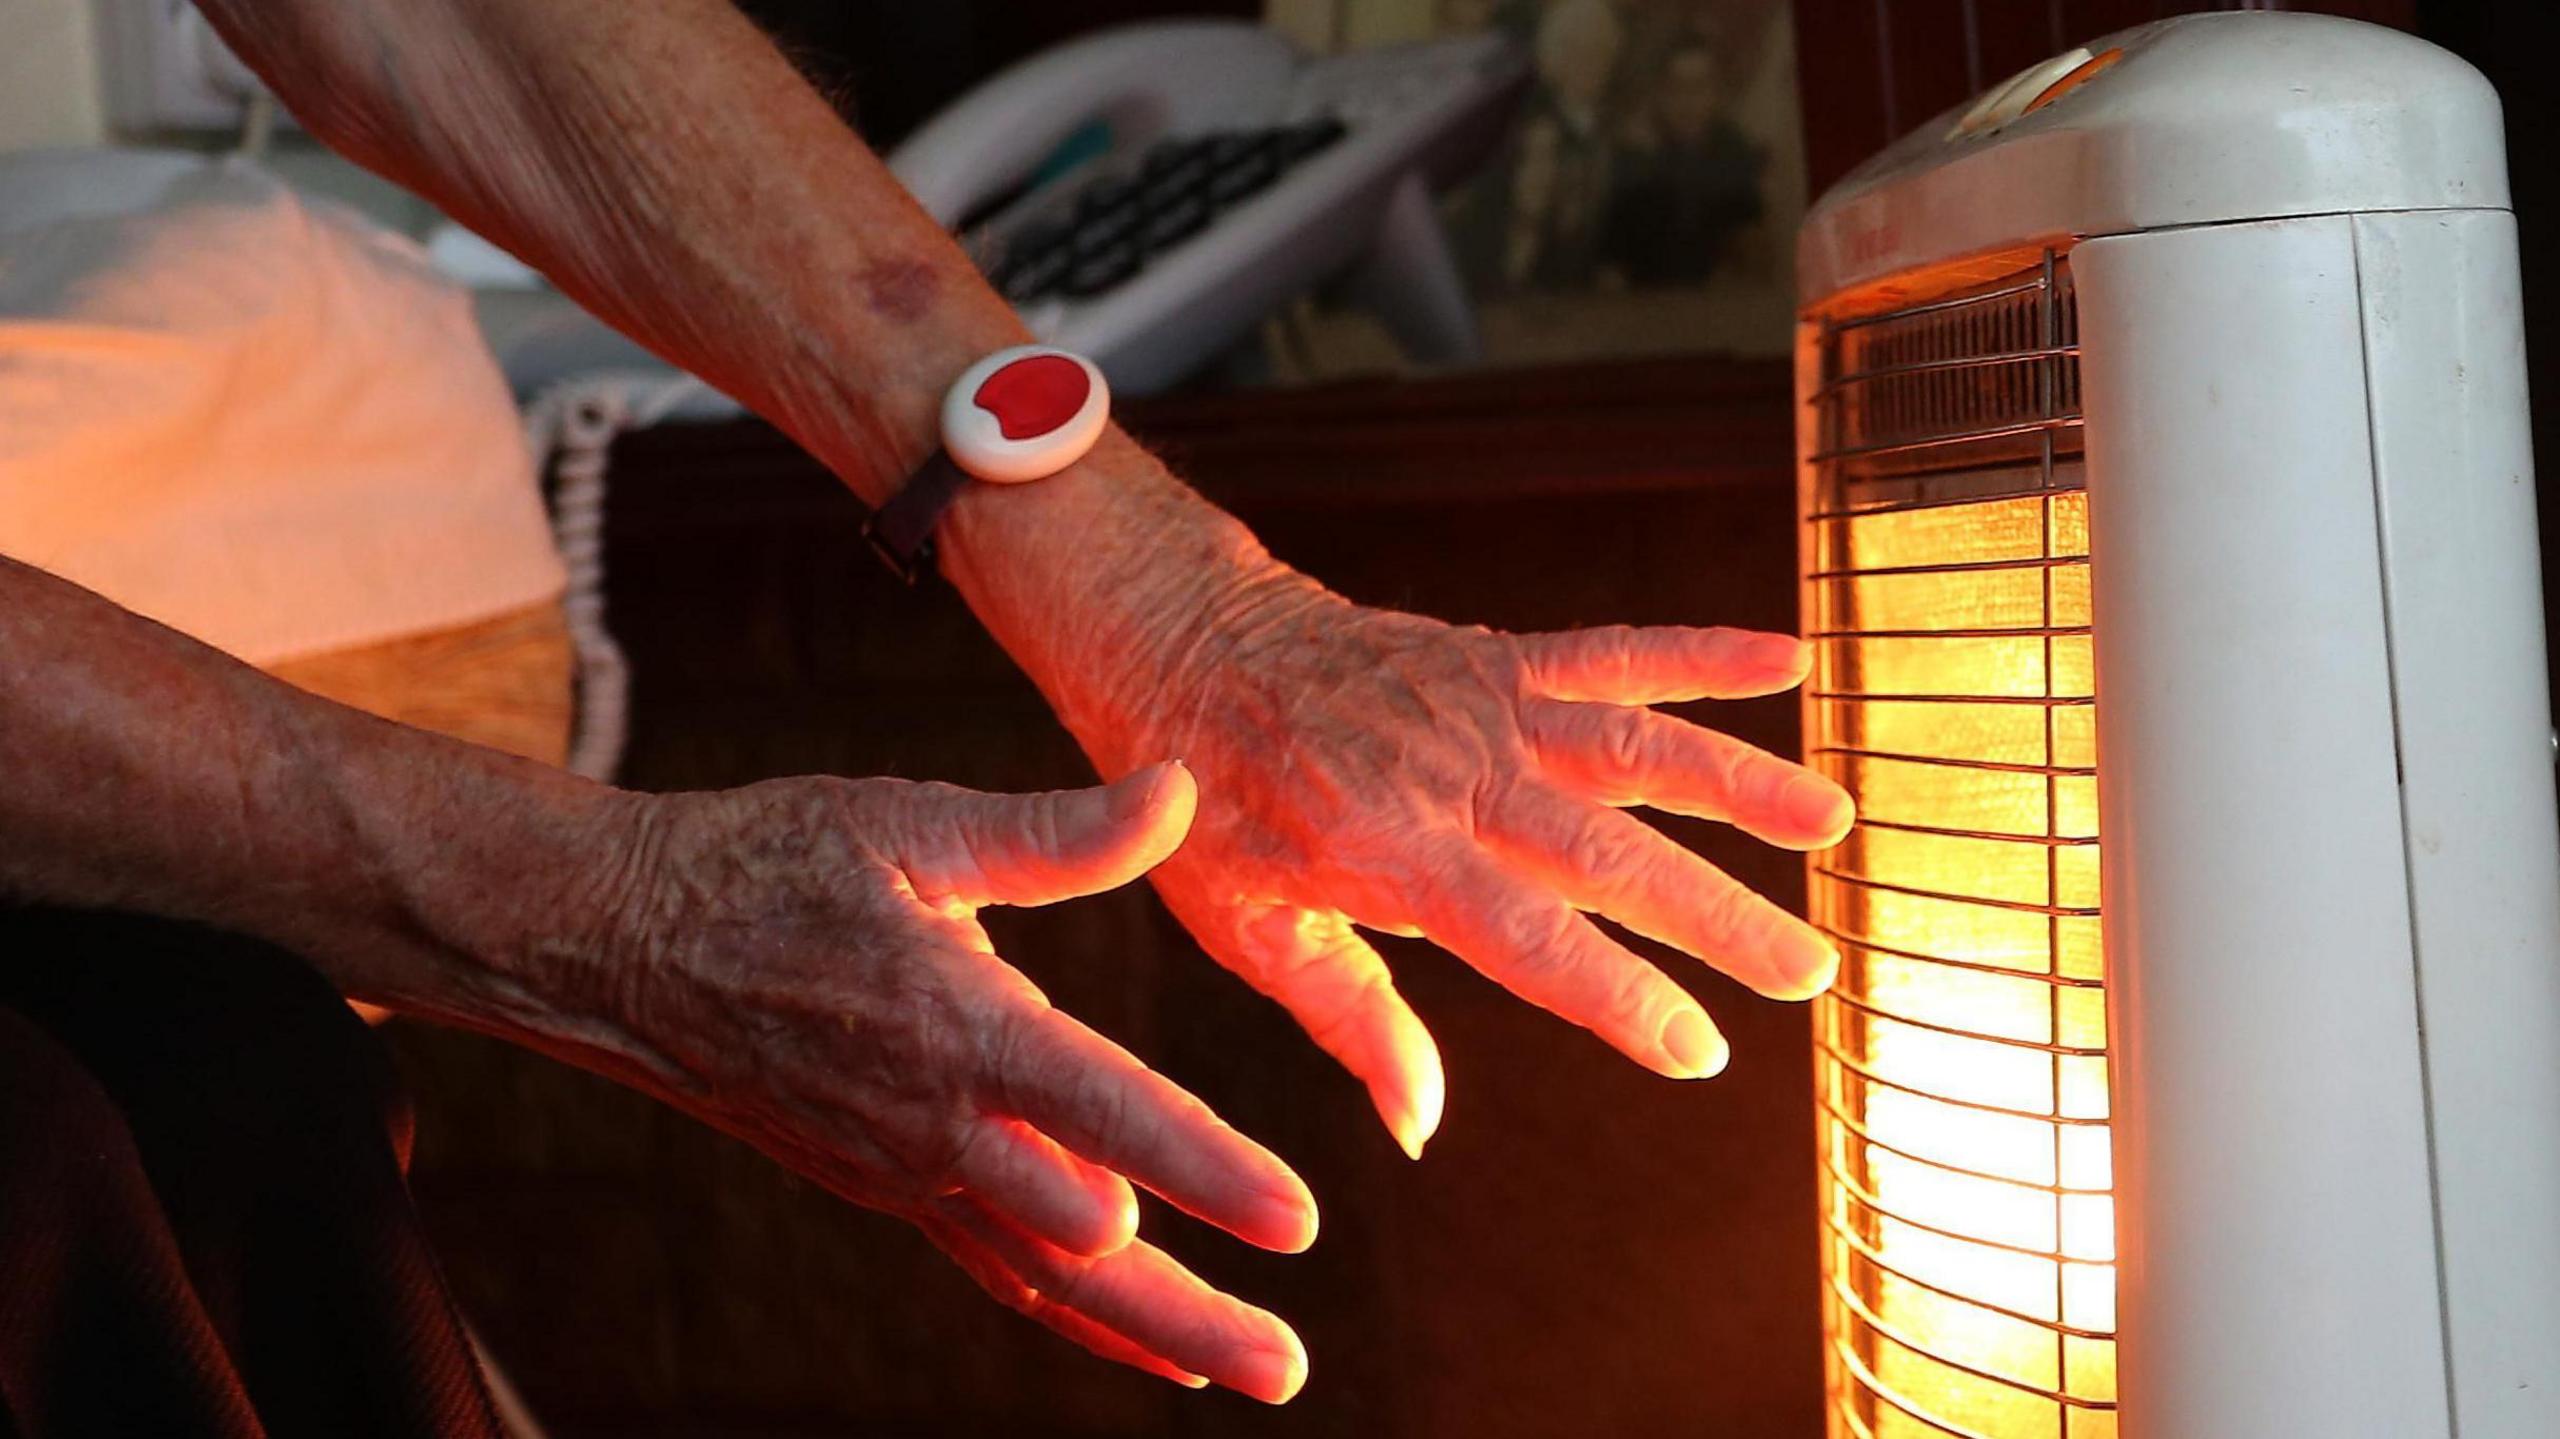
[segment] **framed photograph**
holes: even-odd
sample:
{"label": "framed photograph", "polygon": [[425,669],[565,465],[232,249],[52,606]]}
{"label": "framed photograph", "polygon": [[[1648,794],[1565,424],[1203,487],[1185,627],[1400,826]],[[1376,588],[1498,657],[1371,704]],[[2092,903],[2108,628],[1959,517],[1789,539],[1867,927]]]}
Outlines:
{"label": "framed photograph", "polygon": [[[1477,302],[1489,365],[1512,366],[1695,352],[1775,357],[1790,349],[1793,306],[1791,241],[1807,197],[1793,30],[1788,0],[1267,0],[1266,19],[1314,52],[1331,53],[1493,27],[1513,34],[1533,58],[1535,81],[1509,138],[1475,177],[1445,198],[1443,214]],[[1284,378],[1321,379],[1401,369],[1397,348],[1370,318],[1318,303],[1304,307],[1275,330],[1273,364]]]}

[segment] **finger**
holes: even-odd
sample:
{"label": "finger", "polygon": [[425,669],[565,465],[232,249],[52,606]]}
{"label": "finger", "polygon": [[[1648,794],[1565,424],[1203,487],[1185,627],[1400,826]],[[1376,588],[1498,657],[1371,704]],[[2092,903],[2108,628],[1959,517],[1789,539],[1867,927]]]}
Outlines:
{"label": "finger", "polygon": [[936,1201],[936,1212],[983,1245],[1042,1299],[1077,1313],[1174,1366],[1269,1403],[1284,1403],[1302,1387],[1307,1371],[1306,1353],[1292,1329],[1277,1317],[1213,1289],[1165,1253],[1142,1240],[1098,1260],[1070,1255],[1013,1227],[963,1193]]}
{"label": "finger", "polygon": [[1135,1235],[1139,1219],[1135,1194],[1124,1178],[1079,1159],[1018,1119],[990,1118],[979,1121],[951,1171],[952,1180],[979,1194],[1030,1231],[1076,1254],[1105,1255],[1126,1245]]}
{"label": "finger", "polygon": [[1764,995],[1783,1000],[1805,1000],[1828,989],[1839,964],[1837,951],[1812,927],[1631,816],[1561,794],[1523,789],[1505,796],[1486,811],[1480,831],[1510,867],[1543,881],[1577,908],[1594,911],[1708,963]]}
{"label": "finger", "polygon": [[1840,843],[1855,820],[1854,803],[1844,788],[1824,776],[1727,736],[1652,710],[1612,705],[1532,701],[1519,710],[1523,734],[1544,771],[1554,780],[1602,804],[1623,807],[1639,805],[1733,824],[1769,843],[1796,849],[1822,849]]}
{"label": "finger", "polygon": [[1452,849],[1436,867],[1443,883],[1421,908],[1426,935],[1523,999],[1590,1030],[1634,1060],[1671,1078],[1704,1078],[1722,1070],[1730,1049],[1704,1012],[1680,987],[1598,930],[1588,919],[1552,894],[1511,873],[1470,844]]}
{"label": "finger", "polygon": [[1026,1284],[987,1247],[947,1220],[928,1214],[917,1221],[927,1236],[997,1302],[1039,1323],[1102,1358],[1131,1366],[1192,1389],[1205,1387],[1207,1380],[1159,1357],[1125,1337],[1075,1311],[1053,1303]]}
{"label": "finger", "polygon": [[1191,1389],[1205,1388],[1210,1381],[1152,1353],[1122,1335],[1070,1308],[1036,1300],[1033,1308],[1023,1311],[1039,1323],[1100,1357],[1135,1367]]}
{"label": "finger", "polygon": [[1312,1243],[1317,1227],[1315,1203],[1303,1182],[1278,1158],[1216,1117],[1207,1106],[1092,1030],[1054,1009],[1026,1010],[1006,1027],[994,1075],[994,1106],[1029,1123],[1082,1157],[1143,1185],[1184,1211],[1264,1248],[1297,1253]]}
{"label": "finger", "polygon": [[989,904],[1041,905],[1112,889],[1142,876],[1181,845],[1196,807],[1196,784],[1186,767],[1170,761],[1138,771],[1104,787],[1024,795],[991,794],[938,784],[908,787],[915,810],[905,818],[895,852],[919,894],[928,899],[952,898],[972,907]]}
{"label": "finger", "polygon": [[1288,1009],[1315,1042],[1364,1083],[1381,1118],[1406,1154],[1416,1160],[1441,1121],[1446,1081],[1434,1039],[1396,989],[1385,962],[1340,913],[1278,904],[1244,904],[1216,907],[1187,903],[1166,892],[1178,915],[1218,961]]}
{"label": "finger", "polygon": [[1518,636],[1515,641],[1535,689],[1550,699],[1644,705],[1708,698],[1745,698],[1787,691],[1800,683],[1810,668],[1810,650],[1793,636],[1720,628],[1607,626],[1574,631]]}

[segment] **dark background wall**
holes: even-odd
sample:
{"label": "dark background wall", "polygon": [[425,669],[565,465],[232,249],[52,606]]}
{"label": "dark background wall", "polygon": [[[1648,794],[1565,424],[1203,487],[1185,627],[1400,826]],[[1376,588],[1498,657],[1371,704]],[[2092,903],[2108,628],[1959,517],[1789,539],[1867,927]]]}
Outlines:
{"label": "dark background wall", "polygon": [[[1207,1276],[1290,1317],[1313,1349],[1314,1382],[1285,1412],[1104,1367],[997,1308],[903,1225],[834,1202],[743,1147],[616,1088],[486,1040],[408,1028],[397,1036],[421,1108],[416,1188],[467,1309],[559,1435],[1652,1435],[1810,1436],[1820,1432],[1807,1037],[1802,1010],[1758,1002],[1692,964],[1664,956],[1734,1036],[1733,1070],[1703,1086],[1657,1082],[1424,945],[1386,942],[1404,988],[1445,1047],[1452,1089],[1447,1126],[1419,1166],[1396,1153],[1358,1093],[1276,1010],[1202,958],[1141,888],[1049,910],[991,916],[997,942],[1063,1005],[1129,1045],[1301,1167],[1326,1207],[1323,1241],[1302,1258],[1256,1255],[1157,1208],[1148,1229]],[[1546,627],[1604,620],[1792,625],[1791,422],[1785,366],[1695,359],[1272,395],[1190,396],[1137,409],[1130,421],[1289,558],[1358,598],[1501,626]],[[842,489],[759,425],[638,436],[621,447],[609,527],[612,609],[637,673],[630,783],[658,789],[726,785],[789,772],[893,773],[1010,790],[1083,783],[1086,769],[1039,701],[945,591],[888,585],[865,560]],[[2060,45],[2192,6],[2135,0],[1794,0],[1815,190],[1901,130]],[[916,6],[755,0],[753,7],[884,144],[994,65],[1095,23],[1182,8],[1130,0]],[[2554,354],[2545,274],[2552,89],[2525,70],[2544,0],[2346,0],[2328,7],[2420,27],[2485,66],[2508,93],[2537,350]],[[1676,825],[1679,838],[1788,903],[1802,895],[1797,863],[1707,826]],[[1696,717],[1782,751],[1795,743],[1793,708],[1774,701],[1693,710]]]}
{"label": "dark background wall", "polygon": [[2523,302],[2537,450],[2544,458],[2537,482],[2541,544],[2546,570],[2546,633],[2560,633],[2560,611],[2553,608],[2555,588],[2548,576],[2560,554],[2560,497],[2553,490],[2555,444],[2560,444],[2560,147],[2560,94],[2542,62],[2560,21],[2560,7],[2543,0],[2421,0],[2418,30],[2478,66],[2499,89],[2505,110],[2511,188],[2518,221],[2523,263]]}
{"label": "dark background wall", "polygon": [[740,8],[763,25],[878,148],[892,145],[973,83],[1010,63],[1078,35],[1110,25],[1203,15],[1251,18],[1261,13],[1257,0],[1045,0],[1033,5],[1001,0],[935,0],[926,4],[899,0],[740,0]]}

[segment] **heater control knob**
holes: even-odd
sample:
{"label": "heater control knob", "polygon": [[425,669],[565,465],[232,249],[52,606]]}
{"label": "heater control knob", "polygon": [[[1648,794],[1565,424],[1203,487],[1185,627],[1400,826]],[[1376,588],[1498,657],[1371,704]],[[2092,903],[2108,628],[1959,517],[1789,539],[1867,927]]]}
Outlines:
{"label": "heater control knob", "polygon": [[2019,117],[2058,82],[2091,63],[2093,53],[2083,45],[2023,70],[2006,82],[1985,92],[1957,123],[1948,139],[1973,137]]}

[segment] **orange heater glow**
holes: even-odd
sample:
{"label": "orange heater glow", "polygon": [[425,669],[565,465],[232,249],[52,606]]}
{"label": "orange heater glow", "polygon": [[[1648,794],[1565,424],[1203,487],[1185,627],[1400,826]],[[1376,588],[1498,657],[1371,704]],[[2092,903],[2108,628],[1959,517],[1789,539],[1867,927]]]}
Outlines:
{"label": "orange heater glow", "polygon": [[1830,1433],[1860,1439],[2085,1439],[2116,1434],[2115,1285],[2104,960],[2101,949],[2089,552],[2081,463],[2076,323],[2067,262],[2051,256],[1925,302],[1808,325],[1804,374],[1811,404],[1804,528],[1806,617],[1818,651],[1805,709],[1811,762],[1854,792],[1862,824],[1844,845],[1812,860],[1810,908],[1844,955],[1838,986],[1814,1008]]}

